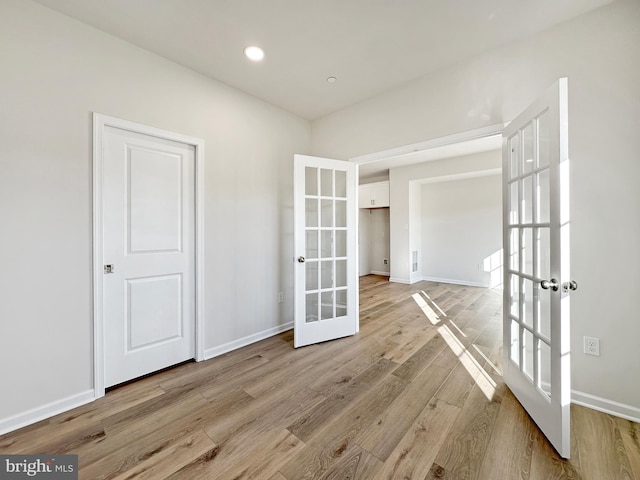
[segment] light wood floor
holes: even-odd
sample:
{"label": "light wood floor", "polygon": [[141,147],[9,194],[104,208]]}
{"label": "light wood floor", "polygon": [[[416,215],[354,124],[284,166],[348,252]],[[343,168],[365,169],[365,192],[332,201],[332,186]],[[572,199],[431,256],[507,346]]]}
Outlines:
{"label": "light wood floor", "polygon": [[0,453],[78,453],[81,479],[258,479],[281,480],[308,479],[477,479],[481,480],[542,479],[640,480],[640,425],[574,405],[572,409],[572,459],[561,460],[501,381],[501,293],[492,290],[424,282],[411,285],[388,283],[384,277],[368,276],[361,279],[361,331],[357,336],[294,350],[291,331],[205,362],[186,364],[115,389],[96,402],[1,437]]}

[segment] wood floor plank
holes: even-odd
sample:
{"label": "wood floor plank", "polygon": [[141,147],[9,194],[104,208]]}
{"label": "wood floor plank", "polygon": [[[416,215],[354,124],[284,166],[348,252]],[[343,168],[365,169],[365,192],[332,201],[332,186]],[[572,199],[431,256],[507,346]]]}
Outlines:
{"label": "wood floor plank", "polygon": [[55,433],[55,429],[49,425],[45,428],[40,427],[34,430],[27,431],[25,433],[21,430],[9,434],[0,438],[0,450],[4,454],[38,454],[42,453],[55,454],[59,454],[74,453],[86,443],[97,441],[101,441],[105,435],[104,427],[99,422],[93,424],[82,426],[70,431],[64,432],[59,435]]}
{"label": "wood floor plank", "polygon": [[286,428],[303,441],[308,441],[320,430],[324,428],[332,421],[339,416],[350,403],[362,396],[372,388],[383,380],[388,373],[395,369],[396,364],[386,359],[380,359],[378,362],[347,384],[343,389],[329,397],[311,412]]}
{"label": "wood floor plank", "polygon": [[310,379],[309,387],[327,396],[329,396],[342,388],[374,363],[370,358],[364,358],[356,356],[342,363],[334,362],[330,365],[328,369],[315,378]]}
{"label": "wood floor plank", "polygon": [[213,480],[268,479],[275,474],[282,462],[288,457],[303,448],[304,444],[287,430],[282,429],[278,431],[273,430],[263,437],[260,442],[251,442],[249,437],[235,438],[223,447],[219,447],[185,465],[167,478],[173,480]]}
{"label": "wood floor plank", "polygon": [[464,480],[478,478],[478,474],[486,452],[502,398],[501,389],[498,389],[490,400],[479,386],[475,386],[472,390],[465,403],[441,449],[436,457],[435,462],[449,472]]}
{"label": "wood floor plank", "polygon": [[82,474],[83,478],[91,478],[97,480],[111,479],[116,480],[125,480],[133,478],[153,480],[170,476],[184,464],[215,450],[216,446],[202,430],[196,431],[165,445],[148,452],[131,464],[123,463],[118,471],[105,473],[109,470],[103,470],[104,464],[95,464],[83,470]]}
{"label": "wood floor plank", "polygon": [[612,417],[581,406],[572,406],[571,413],[573,421],[572,425],[577,430],[572,438],[576,441],[576,446],[580,456],[580,474],[584,480],[595,480],[601,472],[608,472],[611,478],[623,480],[635,480],[620,431],[616,427],[616,423]]}
{"label": "wood floor plank", "polygon": [[427,475],[423,480],[460,480],[460,477],[448,471],[441,466],[436,463],[433,463]]}
{"label": "wood floor plank", "polygon": [[317,449],[303,449],[304,456],[296,455],[297,464],[289,463],[280,468],[281,475],[288,480],[353,479],[370,480],[374,471],[380,468],[380,461],[354,444],[348,446],[340,445],[338,449],[333,448]]}
{"label": "wood floor plank", "polygon": [[209,422],[249,406],[253,400],[245,391],[232,391],[213,402],[208,402],[197,394],[175,398],[160,407],[155,411],[142,410],[139,416],[125,417],[119,422],[105,428],[103,435],[83,441],[78,445],[67,449],[66,453],[75,453],[79,455],[79,461],[81,468],[99,460],[119,450],[128,443],[134,444],[152,436],[157,439],[168,438],[184,435],[201,428],[205,421]]}
{"label": "wood floor plank", "polygon": [[620,433],[628,460],[636,480],[640,480],[640,424],[621,418],[614,418],[615,425]]}
{"label": "wood floor plank", "polygon": [[433,400],[417,418],[406,434],[397,445],[382,468],[374,478],[376,480],[414,479],[422,479],[427,476],[438,452],[445,440],[461,409],[439,400]]}
{"label": "wood floor plank", "polygon": [[[311,354],[302,358],[295,362],[291,362],[267,373],[258,378],[250,384],[246,385],[244,389],[255,398],[261,397],[284,387],[294,389],[301,388],[307,384],[310,372],[316,371],[325,366],[327,362],[327,359],[317,355]],[[333,363],[330,358],[328,363]]]}
{"label": "wood floor plank", "polygon": [[549,442],[539,430],[536,430],[533,448],[531,464],[530,479],[551,480],[578,480],[582,478],[570,460],[562,459],[553,448]]}
{"label": "wood floor plank", "polygon": [[462,407],[472,389],[476,384],[478,373],[474,371],[470,371],[463,364],[457,364],[436,394],[437,398],[455,406]]}
{"label": "wood floor plank", "polygon": [[[536,427],[531,422],[528,416],[522,407],[508,390],[503,397],[500,408],[484,458],[477,479],[493,478],[526,479],[530,478],[531,460],[534,440],[536,435]],[[520,427],[515,430],[514,425],[518,425]]]}
{"label": "wood floor plank", "polygon": [[333,470],[337,464],[343,461],[346,454],[351,451],[360,432],[374,421],[374,419],[390,405],[406,387],[406,382],[391,375],[387,375],[387,377],[365,396],[349,407],[306,442],[307,446],[279,470],[287,477],[294,477],[302,464],[306,465],[303,478],[322,478],[329,471]]}
{"label": "wood floor plank", "polygon": [[166,381],[160,382],[160,386],[167,392],[174,392],[178,391],[186,393],[195,389],[201,389],[205,387],[209,384],[216,384],[230,380],[269,362],[267,358],[259,354],[255,354],[240,360],[230,362],[228,357],[224,358],[229,364],[213,369],[203,369],[192,373],[188,375],[177,376]]}
{"label": "wood floor plank", "polygon": [[373,476],[380,468],[382,464],[376,457],[370,454],[356,445],[353,445],[329,468],[318,478],[322,480],[370,480]]}
{"label": "wood floor plank", "polygon": [[144,403],[152,399],[157,398],[165,393],[158,385],[147,382],[137,382],[122,387],[96,401],[67,412],[58,415],[29,427],[33,435],[29,437],[22,434],[26,429],[8,434],[0,437],[0,451],[7,453],[22,453],[50,451],[53,446],[51,437],[46,433],[55,429],[56,435],[55,443],[68,443],[65,439],[77,436],[80,430],[84,431],[86,436],[99,435],[104,430],[100,422],[104,419]]}
{"label": "wood floor plank", "polygon": [[283,474],[278,471],[279,472],[275,472],[269,479],[270,480],[288,480]]}
{"label": "wood floor plank", "polygon": [[268,439],[264,444],[258,445],[254,448],[244,449],[239,444],[239,451],[243,455],[232,459],[230,467],[208,478],[224,480],[230,479],[239,480],[243,479],[258,480],[271,478],[282,464],[290,457],[304,448],[304,443],[285,429],[269,433]]}
{"label": "wood floor plank", "polygon": [[443,325],[440,331],[448,347],[434,360],[433,365],[455,365],[451,375],[436,394],[436,397],[445,401],[450,404],[462,407],[473,387],[477,385],[486,391],[495,388],[496,380],[491,376],[495,373],[485,367],[486,361],[485,357],[474,349],[470,338],[461,339],[457,332]]}
{"label": "wood floor plank", "polygon": [[389,375],[366,394],[346,408],[334,421],[329,423],[322,429],[318,431],[314,437],[306,443],[311,446],[321,446],[331,444],[347,444],[355,442],[361,432],[375,421],[407,388],[407,382],[393,376]]}
{"label": "wood floor plank", "polygon": [[414,380],[398,397],[391,405],[387,408],[366,428],[354,439],[358,444],[381,460],[386,461],[389,456],[436,392],[448,376],[451,370],[436,366],[431,366],[422,371],[421,375]]}
{"label": "wood floor plank", "polygon": [[317,348],[317,346],[310,346],[303,349],[295,349],[291,346],[287,354],[269,361],[254,368],[244,371],[241,375],[237,375],[232,378],[228,378],[223,382],[209,382],[205,385],[202,385],[198,390],[205,398],[210,399],[215,398],[220,395],[224,395],[228,390],[239,389],[245,389],[272,373],[276,372],[281,368],[287,368],[298,361],[302,360]]}
{"label": "wood floor plank", "polygon": [[437,330],[430,324],[423,323],[422,325],[410,325],[404,328],[394,336],[394,340],[397,345],[395,348],[385,353],[385,357],[399,364],[401,364],[411,357],[432,338],[437,334]]}
{"label": "wood floor plank", "polygon": [[437,358],[446,347],[446,344],[442,336],[436,333],[431,339],[410,357],[395,370],[393,374],[408,381],[412,381],[414,379]]}
{"label": "wood floor plank", "polygon": [[309,388],[305,388],[292,393],[285,390],[278,391],[254,400],[250,408],[237,410],[211,422],[207,422],[203,427],[208,436],[221,447],[232,438],[249,429],[256,434],[262,433],[271,428],[282,429],[291,423],[296,421],[327,399],[321,394]]}

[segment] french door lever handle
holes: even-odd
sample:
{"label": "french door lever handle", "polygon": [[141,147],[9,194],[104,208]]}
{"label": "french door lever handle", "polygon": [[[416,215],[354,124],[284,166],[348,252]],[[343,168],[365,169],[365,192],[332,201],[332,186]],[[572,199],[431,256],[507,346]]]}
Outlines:
{"label": "french door lever handle", "polygon": [[304,263],[305,261],[305,257],[301,256],[299,257],[297,258],[299,259],[297,259],[299,263]]}
{"label": "french door lever handle", "polygon": [[553,278],[550,280],[542,280],[540,283],[541,288],[546,290],[550,289],[553,291],[557,291],[559,288],[559,283],[557,279]]}

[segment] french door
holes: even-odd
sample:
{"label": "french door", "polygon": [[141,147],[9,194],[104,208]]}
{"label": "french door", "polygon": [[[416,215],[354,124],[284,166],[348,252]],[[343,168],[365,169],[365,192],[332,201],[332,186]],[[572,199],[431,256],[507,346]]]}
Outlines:
{"label": "french door", "polygon": [[357,211],[356,198],[357,183],[355,165],[349,162],[301,155],[294,155],[294,206],[295,282],[294,345],[298,347],[355,334],[358,330],[358,279],[356,265],[356,215]]}
{"label": "french door", "polygon": [[570,327],[569,293],[578,287],[570,278],[569,249],[569,184],[567,78],[562,78],[503,130],[503,212],[504,278],[504,381],[561,456],[568,459],[570,452]]}

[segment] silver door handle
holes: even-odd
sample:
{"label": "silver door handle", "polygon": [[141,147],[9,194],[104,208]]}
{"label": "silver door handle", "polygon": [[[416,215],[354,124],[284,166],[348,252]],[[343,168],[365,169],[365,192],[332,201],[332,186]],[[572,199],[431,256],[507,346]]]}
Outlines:
{"label": "silver door handle", "polygon": [[558,280],[554,278],[550,279],[552,280],[542,280],[540,283],[541,288],[546,290],[550,289],[554,291],[558,291],[559,285]]}
{"label": "silver door handle", "polygon": [[571,281],[565,282],[562,285],[562,289],[564,293],[566,293],[570,290],[574,290],[573,291],[577,290],[578,286],[577,282],[572,280]]}
{"label": "silver door handle", "polygon": [[297,258],[299,259],[297,259],[299,263],[304,263],[305,261],[305,257],[301,256],[299,257]]}

